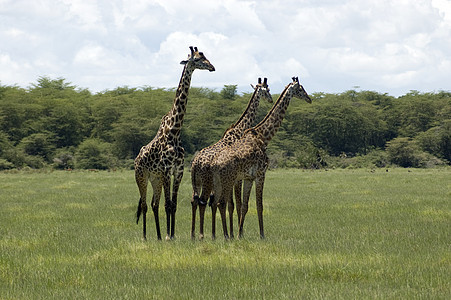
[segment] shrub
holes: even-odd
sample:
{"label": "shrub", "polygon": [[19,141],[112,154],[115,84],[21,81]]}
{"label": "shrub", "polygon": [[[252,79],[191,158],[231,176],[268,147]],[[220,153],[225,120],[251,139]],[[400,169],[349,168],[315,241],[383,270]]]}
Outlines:
{"label": "shrub", "polygon": [[334,157],[330,158],[330,166],[340,168],[380,168],[385,167],[390,164],[386,154],[383,150],[375,150],[370,151],[367,155],[359,155],[355,156],[343,154],[338,157]]}
{"label": "shrub", "polygon": [[327,162],[329,158],[326,151],[323,150],[316,147],[312,144],[308,144],[297,154],[296,159],[300,168],[313,169],[320,169],[329,165]]}
{"label": "shrub", "polygon": [[422,151],[415,141],[414,141],[409,138],[397,138],[387,143],[387,155],[390,162],[399,166],[404,167],[431,167],[445,164],[442,160],[428,153]]}
{"label": "shrub", "polygon": [[418,160],[417,153],[420,151],[416,144],[413,143],[410,138],[400,137],[402,138],[396,138],[391,141],[387,143],[387,147],[386,148],[389,160],[392,163],[402,167],[417,167],[419,163]]}
{"label": "shrub", "polygon": [[431,154],[438,157],[446,160],[451,164],[451,120],[446,120],[439,126],[434,127],[426,131],[419,134],[415,139],[418,143],[422,150],[426,151]]}
{"label": "shrub", "polygon": [[7,159],[0,158],[0,170],[5,170],[14,168],[14,164],[6,160]]}
{"label": "shrub", "polygon": [[59,169],[71,169],[75,167],[75,161],[73,153],[68,150],[64,149],[63,149],[57,153],[53,159],[54,167],[54,168]]}
{"label": "shrub", "polygon": [[52,154],[55,149],[54,140],[54,134],[47,132],[41,133],[36,133],[26,137],[22,139],[18,147],[26,153],[26,154],[34,156],[42,156],[45,160],[49,161]]}
{"label": "shrub", "polygon": [[111,150],[111,144],[102,141],[98,139],[87,139],[80,144],[77,150],[76,155],[76,164],[77,168],[88,169],[107,169],[115,167],[117,164],[116,158],[112,155]]}

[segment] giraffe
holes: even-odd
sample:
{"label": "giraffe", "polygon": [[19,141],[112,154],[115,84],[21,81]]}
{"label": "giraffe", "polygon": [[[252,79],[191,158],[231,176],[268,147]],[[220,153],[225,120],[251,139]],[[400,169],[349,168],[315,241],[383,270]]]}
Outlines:
{"label": "giraffe", "polygon": [[[150,143],[142,147],[134,162],[135,172],[135,177],[139,190],[140,196],[136,216],[137,225],[142,212],[143,218],[143,239],[146,240],[146,215],[148,207],[146,201],[147,187],[149,180],[153,190],[153,195],[151,204],[155,219],[157,235],[157,239],[161,240],[159,220],[159,204],[162,187],[164,191],[165,208],[167,223],[167,234],[166,239],[173,239],[175,228],[175,215],[177,203],[177,195],[180,183],[183,176],[184,160],[184,150],[180,143],[180,133],[186,108],[191,78],[194,70],[199,69],[215,71],[214,67],[204,55],[203,53],[198,51],[197,47],[190,47],[191,53],[188,57],[188,59],[181,62],[184,67],[171,110],[162,118],[160,126],[156,135]],[[171,176],[173,176],[172,193],[172,200],[170,195],[171,189]]]}
{"label": "giraffe", "polygon": [[[225,148],[217,155],[212,163],[212,168],[214,184],[215,203],[212,204],[213,214],[212,218],[215,219],[216,209],[219,206],[222,221],[224,236],[227,240],[229,237],[227,231],[225,215],[225,205],[231,201],[232,191],[235,182],[239,180],[243,180],[243,202],[241,207],[241,211],[239,225],[239,238],[243,237],[243,227],[246,214],[248,210],[248,203],[253,182],[255,181],[256,189],[256,202],[260,233],[260,237],[264,239],[263,216],[263,189],[265,177],[269,159],[266,154],[266,147],[280,126],[292,97],[303,99],[310,104],[311,100],[307,93],[299,82],[298,78],[293,77],[291,83],[287,85],[271,109],[260,123],[253,127],[246,130],[241,138],[231,145]],[[212,231],[216,229],[213,226]]]}
{"label": "giraffe", "polygon": [[[252,126],[255,120],[257,109],[259,105],[260,99],[265,99],[272,104],[272,99],[267,82],[267,77],[262,83],[261,78],[258,78],[258,83],[255,87],[251,85],[254,89],[254,91],[245,110],[237,122],[231,125],[224,133],[221,139],[214,144],[199,151],[192,161],[191,170],[191,175],[193,192],[192,207],[192,221],[191,238],[195,239],[195,223],[197,207],[199,204],[200,218],[200,240],[204,235],[204,214],[207,202],[207,198],[210,194],[210,204],[214,196],[211,193],[213,189],[213,180],[211,172],[210,165],[215,155],[225,147],[231,144],[241,137],[244,130]],[[231,234],[233,237],[233,201],[229,206],[230,226]],[[237,212],[239,212],[241,205],[241,182],[235,192],[240,195],[237,199]]]}

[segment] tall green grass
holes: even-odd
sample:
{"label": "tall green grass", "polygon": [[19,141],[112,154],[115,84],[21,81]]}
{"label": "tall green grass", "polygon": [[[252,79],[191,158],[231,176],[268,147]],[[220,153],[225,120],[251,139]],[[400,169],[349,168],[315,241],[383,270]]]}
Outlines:
{"label": "tall green grass", "polygon": [[[268,171],[264,193],[264,215],[266,240],[260,240],[253,194],[245,226],[245,239],[224,241],[219,228],[217,241],[211,241],[211,213],[207,212],[205,241],[190,241],[191,196],[190,173],[186,172],[180,191],[176,223],[176,240],[171,242],[157,242],[152,213],[148,214],[148,242],[141,241],[142,223],[136,225],[134,216],[139,196],[132,171],[108,172],[32,172],[0,173],[0,299],[199,299],[297,299],[301,298],[364,299],[450,299],[451,257],[450,245],[451,213],[451,172],[450,168],[433,170],[402,169],[384,170],[344,170],[322,171],[282,170]],[[164,232],[165,224],[163,204],[161,199],[160,214]]]}

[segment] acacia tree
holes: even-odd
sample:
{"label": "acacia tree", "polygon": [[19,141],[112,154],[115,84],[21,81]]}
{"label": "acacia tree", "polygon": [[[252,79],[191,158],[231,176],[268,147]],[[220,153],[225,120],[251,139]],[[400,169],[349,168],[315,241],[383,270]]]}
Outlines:
{"label": "acacia tree", "polygon": [[220,95],[223,99],[232,100],[237,96],[237,85],[224,85],[223,89],[221,90]]}

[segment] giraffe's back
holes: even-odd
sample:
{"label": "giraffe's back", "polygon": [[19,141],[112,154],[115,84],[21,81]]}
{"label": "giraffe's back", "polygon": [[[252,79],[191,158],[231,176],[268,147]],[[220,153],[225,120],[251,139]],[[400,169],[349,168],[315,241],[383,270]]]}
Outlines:
{"label": "giraffe's back", "polygon": [[265,144],[260,140],[251,135],[247,135],[233,144],[227,147],[220,153],[216,156],[212,165],[213,172],[217,172],[224,181],[227,177],[231,180],[253,179],[266,170],[268,161]]}

